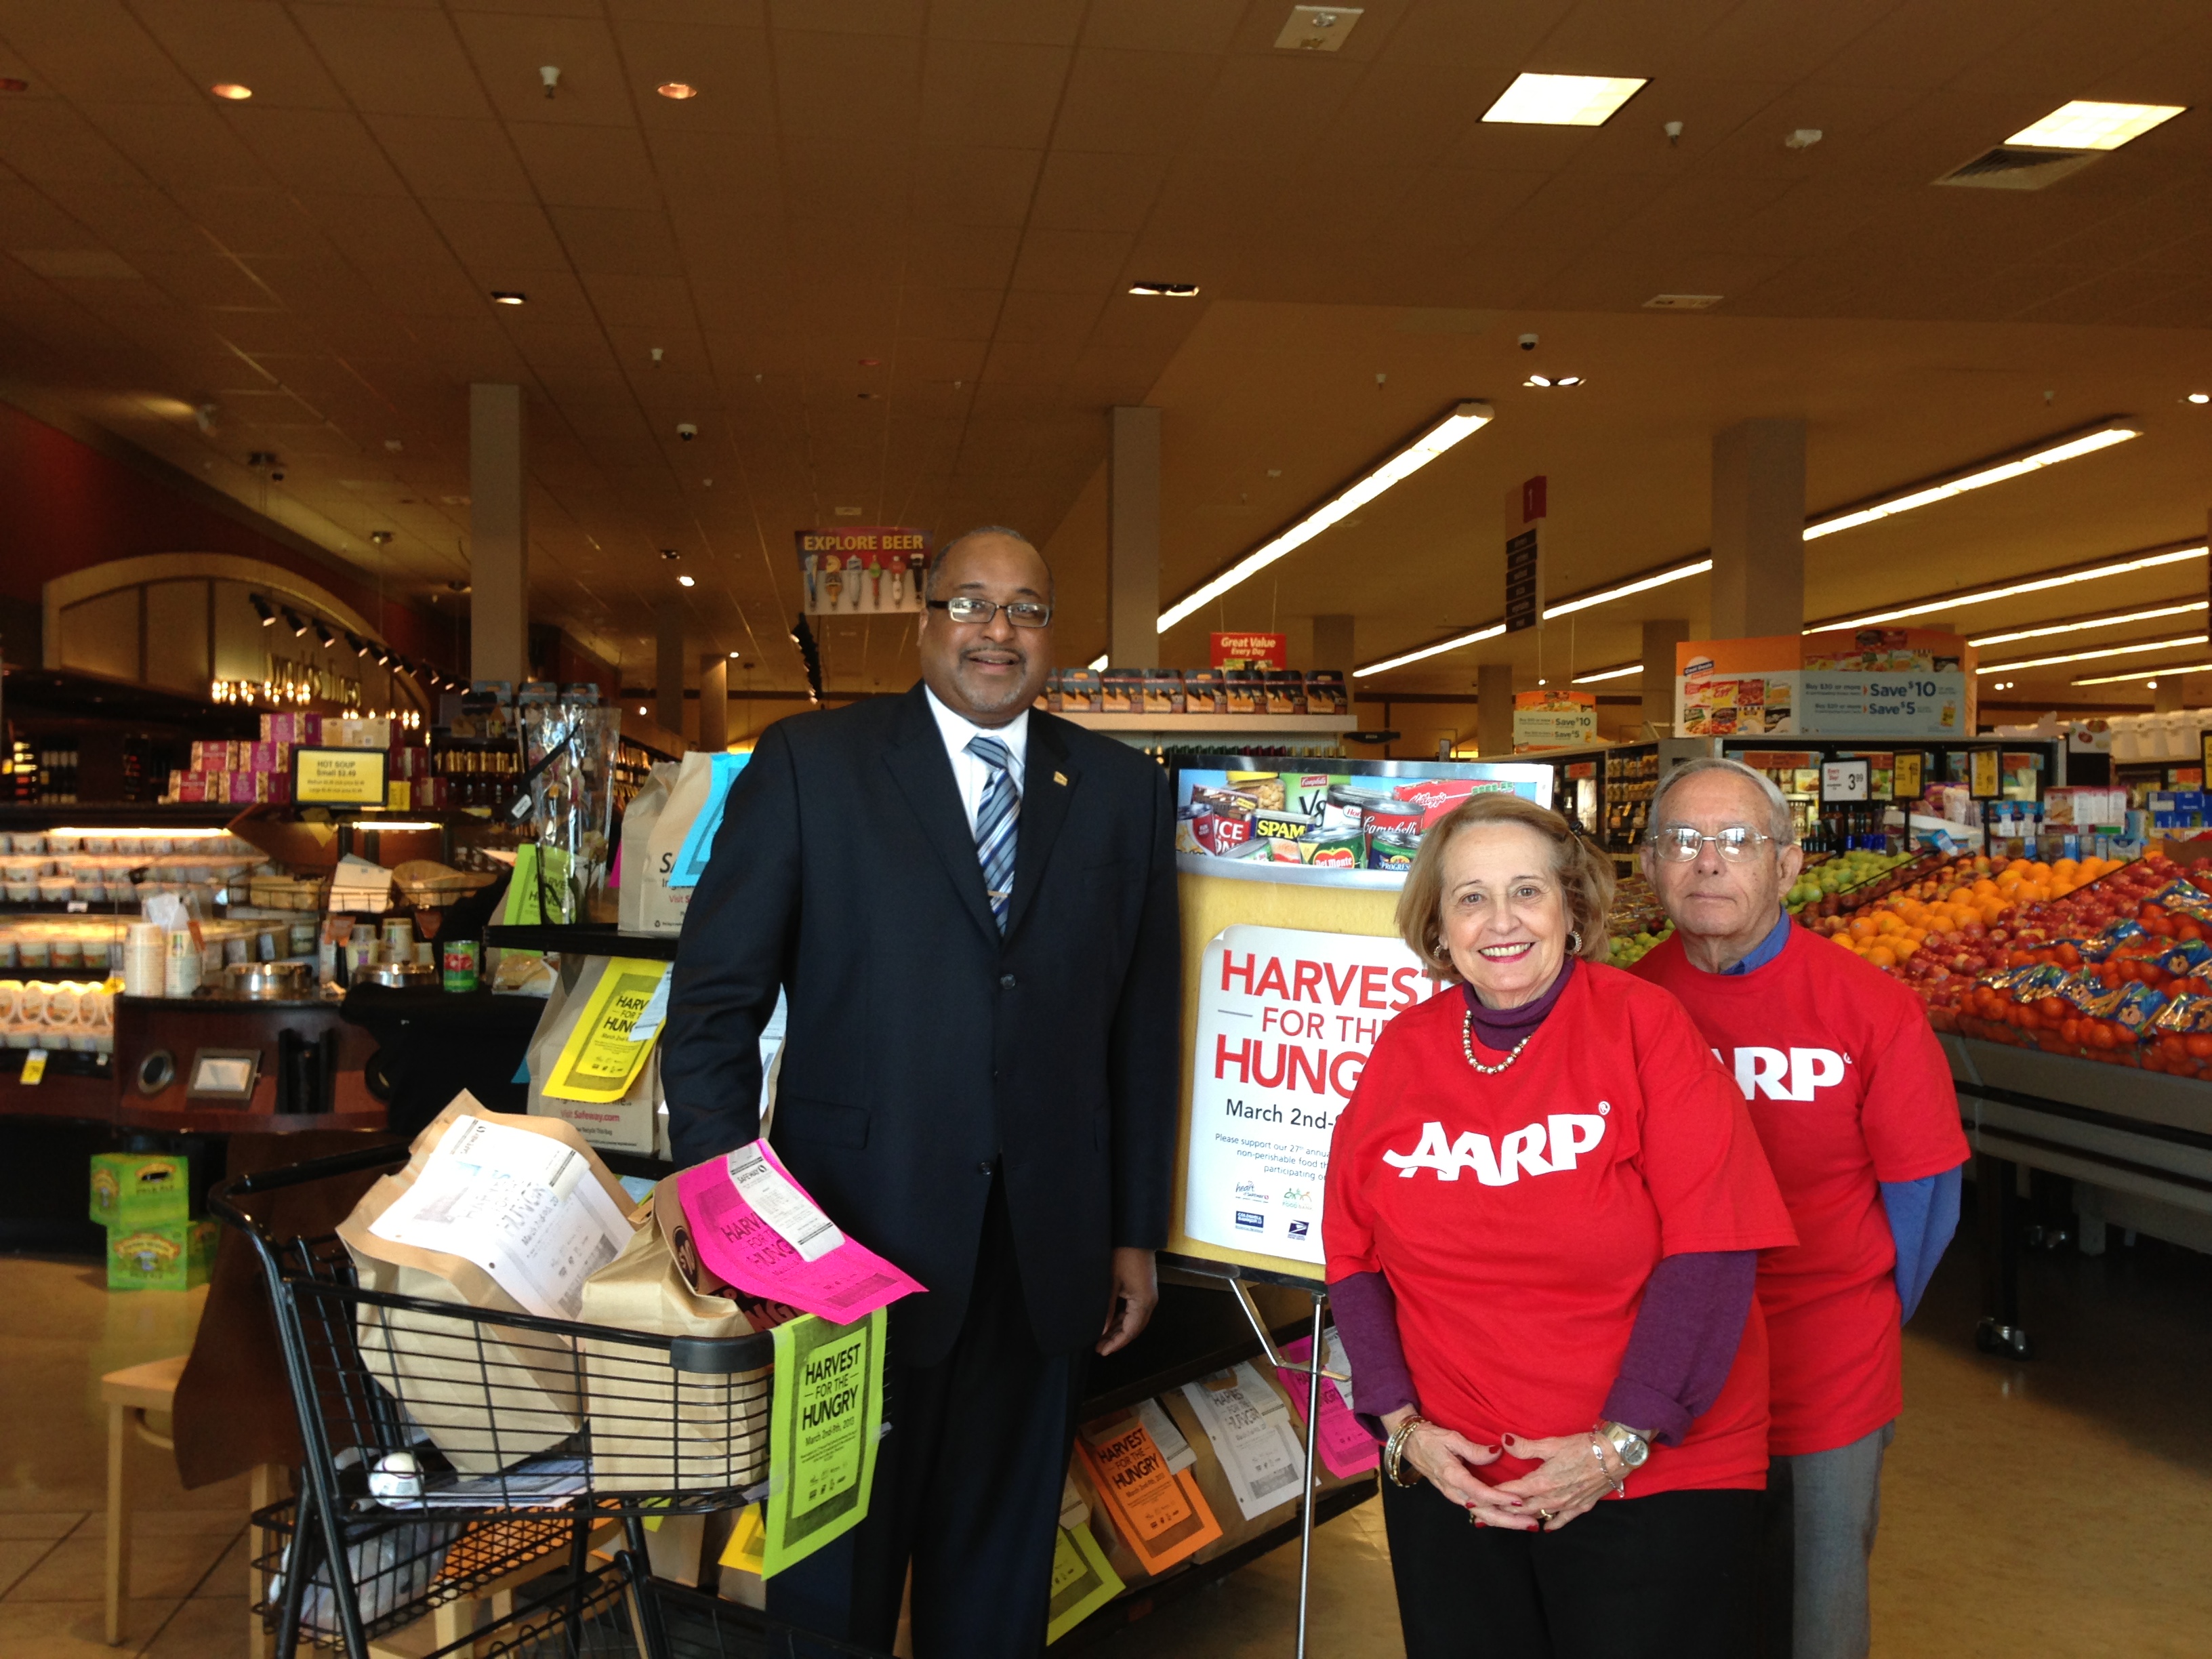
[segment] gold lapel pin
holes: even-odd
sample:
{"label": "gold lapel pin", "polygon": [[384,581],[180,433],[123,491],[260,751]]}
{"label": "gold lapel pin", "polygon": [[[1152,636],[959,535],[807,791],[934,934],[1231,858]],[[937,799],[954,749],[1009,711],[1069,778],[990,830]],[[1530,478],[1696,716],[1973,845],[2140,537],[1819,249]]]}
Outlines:
{"label": "gold lapel pin", "polygon": [[1064,773],[1055,771],[1052,777],[1055,784],[1064,787],[1067,783],[1067,780]]}

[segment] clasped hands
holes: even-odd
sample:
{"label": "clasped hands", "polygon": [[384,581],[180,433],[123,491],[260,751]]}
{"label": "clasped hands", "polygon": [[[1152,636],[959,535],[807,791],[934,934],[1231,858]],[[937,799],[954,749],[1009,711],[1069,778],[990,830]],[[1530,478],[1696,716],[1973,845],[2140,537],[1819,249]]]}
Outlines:
{"label": "clasped hands", "polygon": [[[1616,1467],[1609,1447],[1604,1467],[1594,1453],[1589,1431],[1535,1440],[1504,1433],[1499,1445],[1480,1445],[1439,1425],[1423,1423],[1412,1429],[1401,1448],[1401,1457],[1452,1502],[1466,1510],[1474,1523],[1511,1529],[1556,1531],[1588,1510],[1613,1486],[1614,1480],[1626,1472]],[[1536,1469],[1493,1486],[1480,1479],[1472,1471],[1495,1462],[1504,1454],[1538,1463]],[[1385,1417],[1385,1426],[1394,1430],[1411,1411],[1409,1407]]]}

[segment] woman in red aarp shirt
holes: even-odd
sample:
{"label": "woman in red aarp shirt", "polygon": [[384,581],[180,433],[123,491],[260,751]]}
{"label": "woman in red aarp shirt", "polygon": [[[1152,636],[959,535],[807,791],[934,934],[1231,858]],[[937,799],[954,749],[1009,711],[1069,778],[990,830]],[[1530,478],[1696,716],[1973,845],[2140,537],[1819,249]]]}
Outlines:
{"label": "woman in red aarp shirt", "polygon": [[1386,1027],[1334,1133],[1323,1220],[1328,1280],[1360,1413],[1386,1440],[1384,1511],[1407,1659],[1616,1659],[1749,1653],[1754,1637],[1753,1540],[1767,1461],[1766,1350],[1753,1295],[1756,1251],[1795,1242],[1786,1212],[1739,1095],[1674,998],[1604,964],[1611,868],[1556,812],[1503,793],[1474,797],[1426,835],[1397,908],[1400,933],[1439,977],[1461,986],[1404,1012]]}

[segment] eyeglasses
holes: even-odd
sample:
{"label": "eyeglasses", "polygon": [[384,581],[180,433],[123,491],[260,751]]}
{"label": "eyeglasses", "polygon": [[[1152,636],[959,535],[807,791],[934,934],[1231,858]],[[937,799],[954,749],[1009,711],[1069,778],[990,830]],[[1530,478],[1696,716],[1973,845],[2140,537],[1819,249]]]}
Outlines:
{"label": "eyeglasses", "polygon": [[1729,826],[1715,834],[1706,835],[1688,825],[1677,825],[1653,830],[1650,842],[1657,858],[1668,862],[1690,862],[1699,857],[1705,843],[1714,844],[1724,859],[1732,862],[1743,860],[1758,845],[1771,842],[1772,837],[1742,826]]}
{"label": "eyeglasses", "polygon": [[1041,629],[1050,623],[1052,606],[1034,601],[1018,601],[1002,605],[988,599],[969,596],[959,596],[946,599],[927,600],[927,608],[946,611],[952,621],[963,624],[988,625],[1000,609],[1005,611],[1010,623],[1018,629]]}

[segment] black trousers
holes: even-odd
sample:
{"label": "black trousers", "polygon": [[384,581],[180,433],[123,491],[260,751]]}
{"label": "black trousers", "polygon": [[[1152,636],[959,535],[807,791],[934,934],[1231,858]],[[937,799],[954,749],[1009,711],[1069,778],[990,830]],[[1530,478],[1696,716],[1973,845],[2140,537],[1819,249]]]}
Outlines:
{"label": "black trousers", "polygon": [[1086,1354],[1041,1354],[1030,1331],[1000,1182],[995,1179],[987,1209],[974,1286],[963,1327],[949,1356],[933,1366],[902,1365],[891,1350],[886,1378],[888,1434],[880,1446],[868,1516],[850,1533],[768,1581],[768,1610],[774,1619],[888,1655],[893,1644],[909,1561],[913,1570],[912,1634],[916,1659],[1033,1659],[1043,1650],[1055,1534]]}
{"label": "black trousers", "polygon": [[1750,1659],[1754,1650],[1757,1531],[1762,1494],[1755,1491],[1686,1491],[1605,1501],[1556,1533],[1528,1533],[1471,1525],[1465,1512],[1426,1482],[1403,1489],[1384,1479],[1382,1498],[1407,1659]]}

